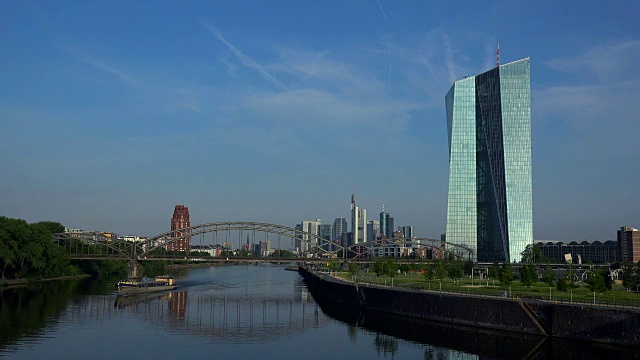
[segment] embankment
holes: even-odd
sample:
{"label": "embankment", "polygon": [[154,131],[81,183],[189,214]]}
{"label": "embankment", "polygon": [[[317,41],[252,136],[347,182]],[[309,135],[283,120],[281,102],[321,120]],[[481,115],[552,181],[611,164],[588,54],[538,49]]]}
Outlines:
{"label": "embankment", "polygon": [[316,295],[335,302],[369,310],[435,321],[529,334],[635,346],[640,347],[640,311],[631,309],[609,308],[570,304],[556,304],[545,302],[506,298],[489,297],[410,290],[358,284],[300,267],[299,272],[304,278],[311,291]]}

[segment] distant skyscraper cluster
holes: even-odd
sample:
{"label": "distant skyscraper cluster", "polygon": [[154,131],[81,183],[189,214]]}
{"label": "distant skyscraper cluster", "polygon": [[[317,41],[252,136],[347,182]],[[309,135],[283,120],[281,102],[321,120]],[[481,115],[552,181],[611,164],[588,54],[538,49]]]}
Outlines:
{"label": "distant skyscraper cluster", "polygon": [[350,247],[367,242],[378,241],[392,238],[394,234],[399,232],[403,237],[408,238],[414,237],[413,226],[402,226],[394,230],[394,219],[383,209],[379,216],[380,220],[367,220],[367,211],[356,204],[355,190],[351,197],[351,215],[350,219],[343,217],[336,217],[332,224],[322,224],[322,219],[308,220],[304,220],[295,225],[295,229],[301,231],[316,235],[328,241],[318,244],[317,239],[306,234],[298,236],[295,242],[295,251],[302,253],[312,251],[317,246],[329,251],[335,250],[332,244],[338,245],[344,247]]}
{"label": "distant skyscraper cluster", "polygon": [[446,241],[465,246],[473,250],[473,260],[482,262],[503,261],[520,261],[520,254],[527,245],[533,244],[532,217],[531,128],[530,101],[530,62],[528,58],[500,66],[479,75],[467,77],[454,83],[445,98],[448,130],[450,167],[446,235]]}

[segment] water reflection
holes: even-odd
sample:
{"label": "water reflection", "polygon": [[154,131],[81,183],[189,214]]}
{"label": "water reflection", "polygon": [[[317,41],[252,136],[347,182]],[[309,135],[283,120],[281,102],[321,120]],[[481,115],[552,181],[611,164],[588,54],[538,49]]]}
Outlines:
{"label": "water reflection", "polygon": [[316,294],[311,293],[322,312],[338,320],[349,324],[349,334],[353,343],[360,329],[370,330],[377,334],[373,345],[379,354],[394,356],[398,346],[398,338],[417,343],[424,344],[424,359],[474,359],[481,358],[504,359],[543,359],[552,358],[573,359],[596,358],[640,359],[640,353],[634,348],[587,342],[548,338],[538,336],[442,323],[363,310],[325,300]]}
{"label": "water reflection", "polygon": [[[539,337],[445,324],[364,311],[325,301],[311,293],[298,275],[278,268],[259,267],[231,267],[224,269],[203,269],[190,272],[181,280],[177,291],[118,297],[114,291],[115,279],[44,283],[19,289],[0,289],[1,300],[0,315],[0,353],[19,357],[34,358],[45,356],[53,344],[58,344],[59,356],[73,357],[72,348],[77,354],[106,351],[116,343],[130,351],[140,350],[140,356],[151,357],[150,349],[135,346],[141,341],[161,338],[181,345],[170,350],[158,349],[158,356],[196,357],[226,347],[226,356],[242,358],[250,351],[256,357],[266,351],[270,358],[287,358],[294,352],[307,354],[309,343],[327,344],[336,358],[376,357],[381,358],[467,359],[476,358],[575,358],[614,357],[620,359],[639,358],[634,349],[588,343],[546,339]],[[326,358],[323,352],[311,352],[305,358]],[[76,342],[77,336],[101,341]]]}

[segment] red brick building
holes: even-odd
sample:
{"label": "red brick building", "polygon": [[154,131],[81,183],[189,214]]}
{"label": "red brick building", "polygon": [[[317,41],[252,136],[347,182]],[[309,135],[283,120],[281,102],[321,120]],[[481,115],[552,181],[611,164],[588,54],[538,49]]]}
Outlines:
{"label": "red brick building", "polygon": [[[171,231],[177,230],[190,227],[189,212],[188,207],[181,205],[176,205],[174,211],[173,216],[171,220]],[[188,252],[190,245],[190,237],[186,236],[185,238],[169,245],[167,245],[167,251],[181,251]],[[174,234],[173,237],[180,237],[188,233],[188,231],[184,232],[179,232]]]}
{"label": "red brick building", "polygon": [[619,261],[624,262],[631,262],[635,263],[640,261],[640,230],[630,227],[622,227],[617,231],[618,253],[618,257]]}

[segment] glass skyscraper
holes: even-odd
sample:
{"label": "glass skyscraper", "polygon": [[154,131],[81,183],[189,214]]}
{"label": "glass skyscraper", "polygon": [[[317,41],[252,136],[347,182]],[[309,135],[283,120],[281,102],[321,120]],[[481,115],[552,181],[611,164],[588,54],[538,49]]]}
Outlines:
{"label": "glass skyscraper", "polygon": [[446,241],[464,246],[473,250],[473,260],[481,262],[505,261],[518,262],[525,247],[533,243],[532,214],[531,129],[530,100],[530,59],[526,58],[500,66],[479,75],[468,77],[455,82],[445,97],[449,144],[449,160],[450,166],[446,236]]}

